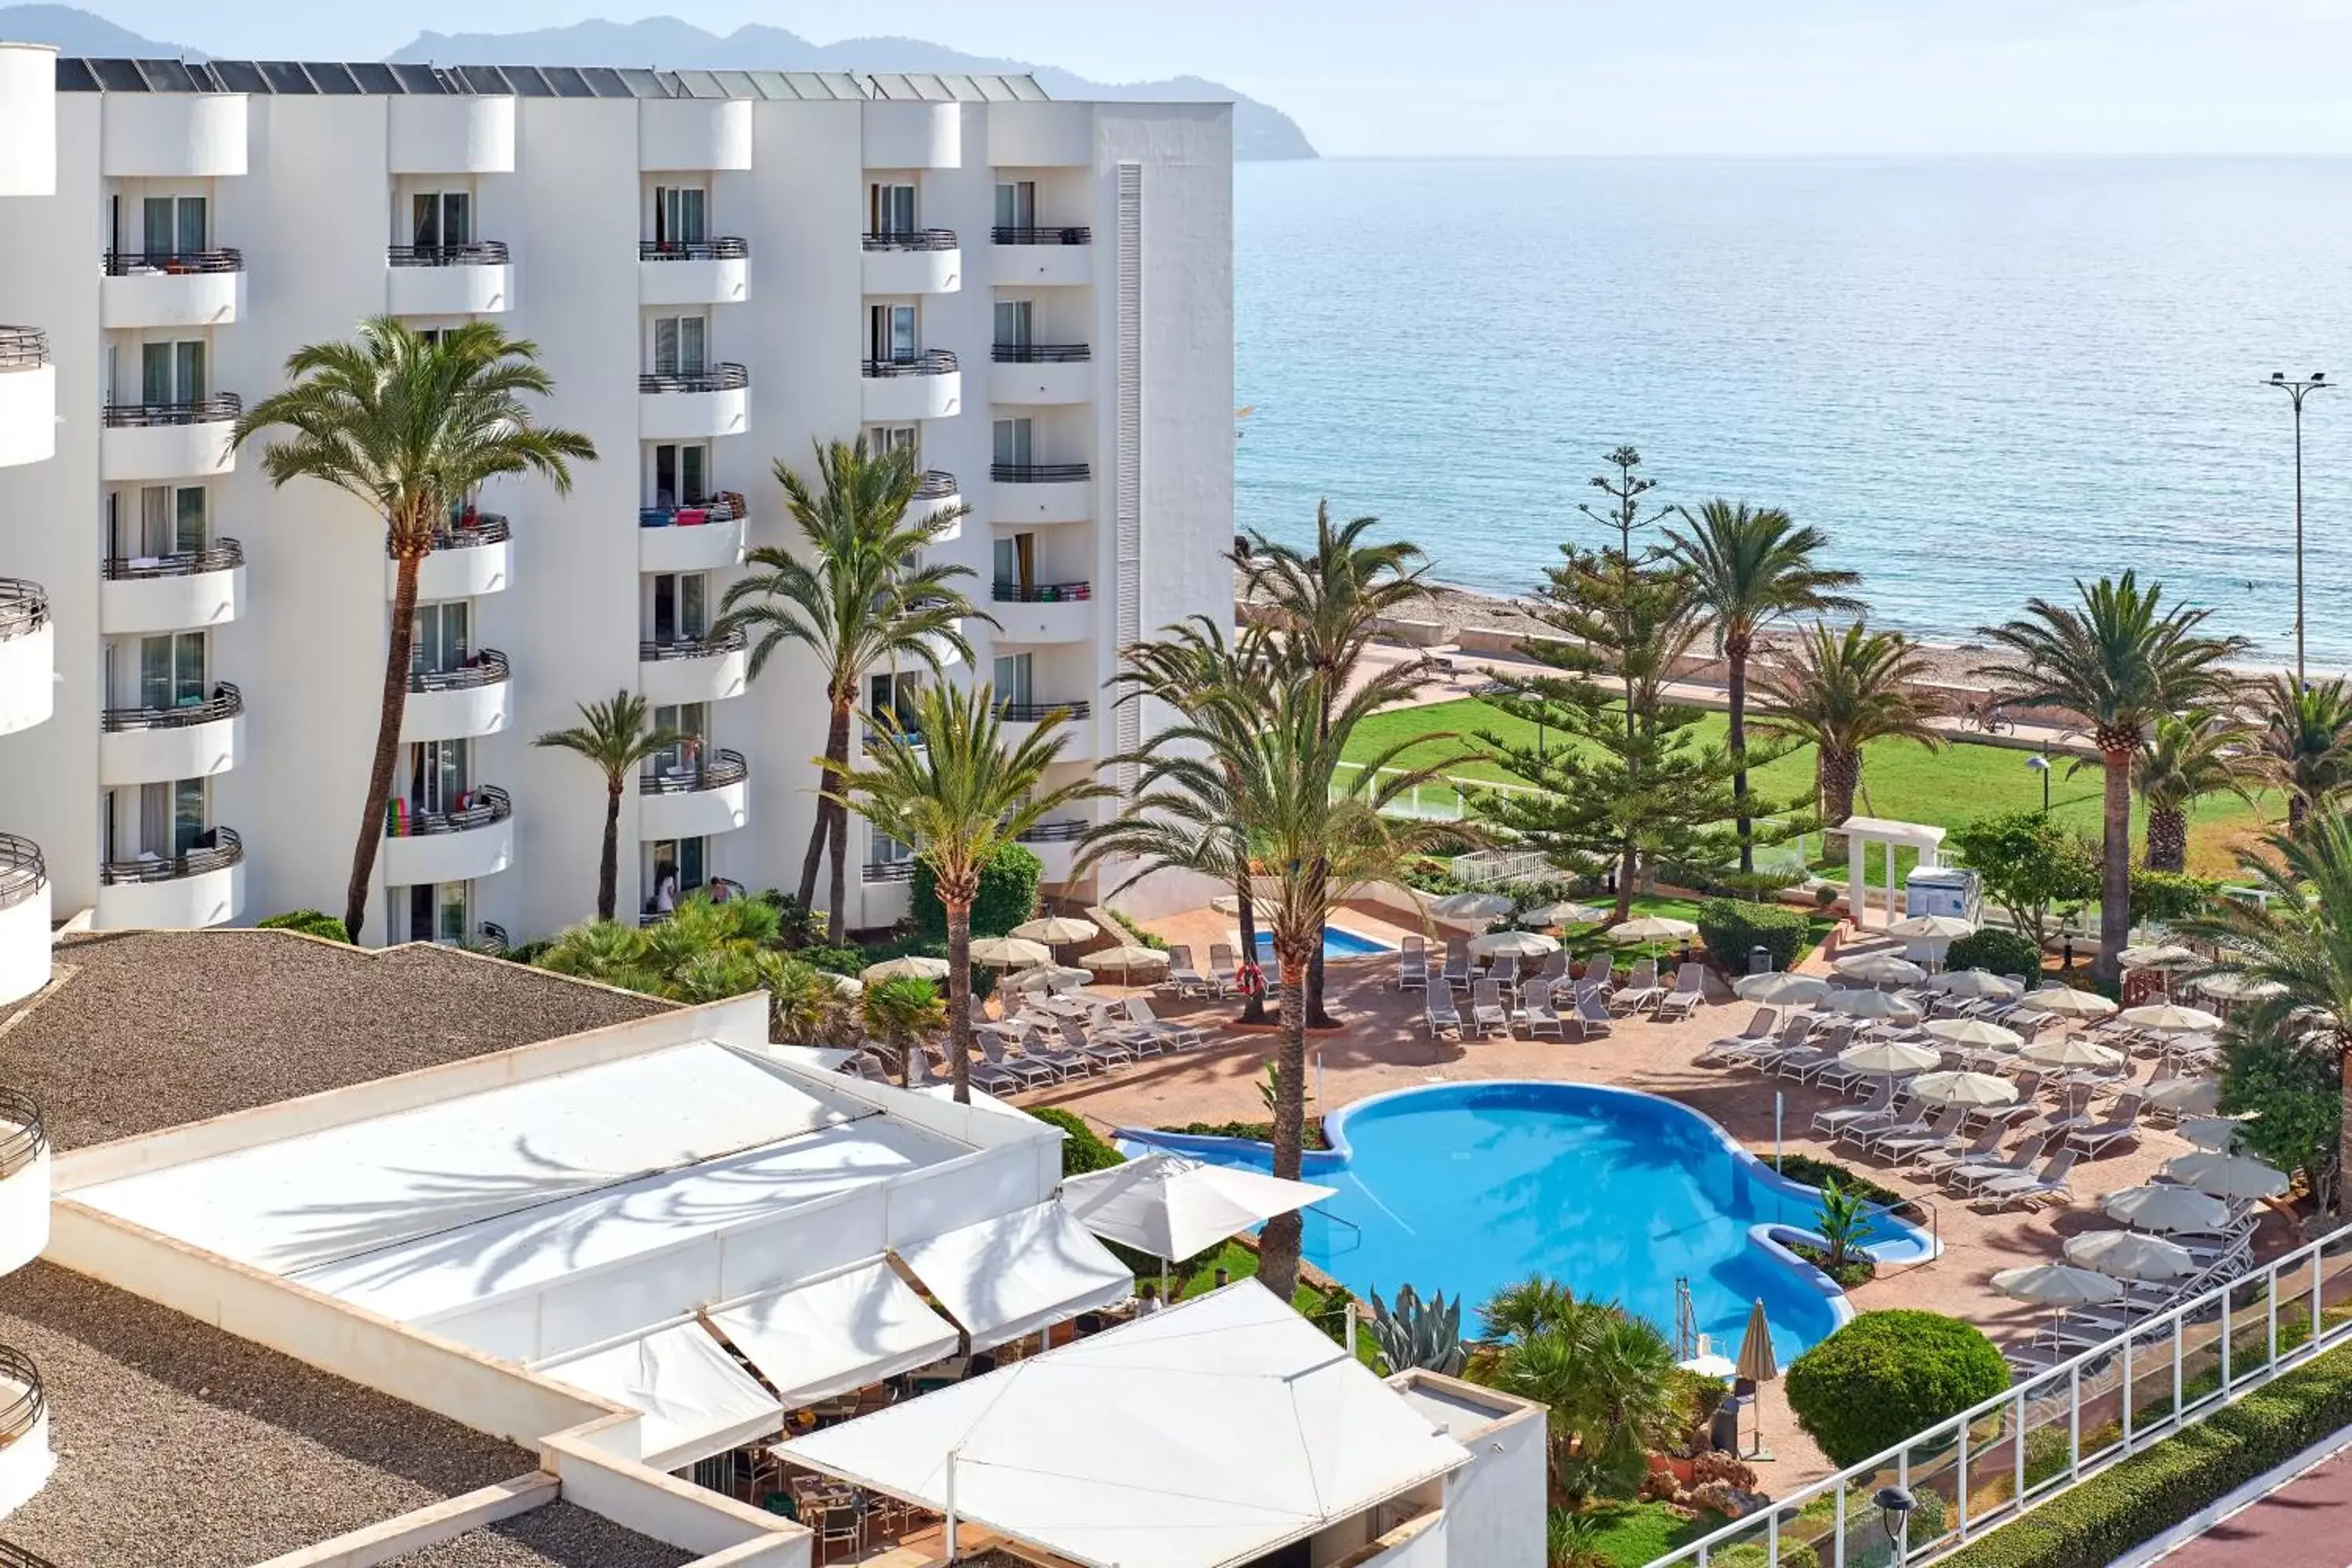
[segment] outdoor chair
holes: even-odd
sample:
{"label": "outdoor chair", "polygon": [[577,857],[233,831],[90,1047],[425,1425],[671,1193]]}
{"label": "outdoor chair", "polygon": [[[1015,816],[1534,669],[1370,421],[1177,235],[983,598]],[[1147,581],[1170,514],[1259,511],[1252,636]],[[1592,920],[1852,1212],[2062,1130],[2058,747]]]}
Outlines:
{"label": "outdoor chair", "polygon": [[1900,1164],[1911,1155],[1948,1146],[1960,1137],[1966,1107],[1955,1105],[1948,1107],[1924,1131],[1916,1133],[1892,1132],[1877,1137],[1867,1146],[1872,1152],[1892,1163]]}
{"label": "outdoor chair", "polygon": [[2085,1155],[2096,1156],[2117,1142],[2137,1141],[2139,1135],[2139,1123],[2145,1106],[2144,1096],[2136,1091],[2120,1095],[2110,1107],[2107,1120],[2072,1131],[2067,1137],[2068,1147]]}
{"label": "outdoor chair", "polygon": [[1577,994],[1575,1016],[1580,1039],[1611,1034],[1612,1027],[1612,1017],[1608,1005],[1599,993],[1588,991]]}
{"label": "outdoor chair", "polygon": [[991,1056],[984,1056],[971,1061],[969,1068],[969,1080],[971,1087],[992,1094],[1011,1094],[1036,1086],[1013,1071],[1009,1066]]}
{"label": "outdoor chair", "polygon": [[1128,1045],[1139,1057],[1160,1055],[1173,1048],[1172,1045],[1157,1032],[1138,1027],[1113,1013],[1108,1003],[1097,1003],[1089,1014],[1085,1031],[1090,1040],[1111,1040]]}
{"label": "outdoor chair", "polygon": [[1507,1036],[1510,1032],[1508,1012],[1502,1000],[1500,984],[1489,978],[1477,980],[1473,985],[1470,1021],[1473,1026],[1482,1037],[1493,1033]]}
{"label": "outdoor chair", "polygon": [[1555,990],[1565,985],[1570,978],[1570,956],[1565,948],[1554,950],[1546,959],[1537,977],[1554,983]]}
{"label": "outdoor chair", "polygon": [[1738,1034],[1710,1042],[1694,1060],[1703,1063],[1718,1063],[1731,1060],[1738,1052],[1768,1043],[1774,1034],[1775,1016],[1773,1008],[1758,1007],[1748,1022]]}
{"label": "outdoor chair", "polygon": [[1553,984],[1550,980],[1539,977],[1529,982],[1523,994],[1521,1012],[1530,1040],[1548,1030],[1556,1037],[1565,1039],[1564,1024],[1552,1004]]}
{"label": "outdoor chair", "polygon": [[1471,958],[1466,943],[1449,940],[1443,962],[1442,976],[1447,984],[1467,989],[1471,980]]}
{"label": "outdoor chair", "polygon": [[911,1089],[925,1087],[937,1080],[932,1077],[932,1066],[927,1049],[919,1043],[911,1043],[904,1050],[905,1084]]}
{"label": "outdoor chair", "polygon": [[1832,1134],[1844,1126],[1853,1122],[1885,1117],[1892,1112],[1896,1086],[1893,1077],[1881,1077],[1877,1088],[1869,1100],[1860,1105],[1838,1107],[1816,1112],[1812,1117],[1810,1125],[1811,1131]]}
{"label": "outdoor chair", "polygon": [[1055,1081],[1062,1076],[1055,1068],[1042,1061],[1024,1057],[1007,1057],[1003,1041],[992,1034],[979,1037],[978,1041],[984,1063],[1017,1079],[1022,1088],[1037,1087]]}
{"label": "outdoor chair", "polygon": [[1612,1010],[1622,1014],[1630,1014],[1655,1005],[1665,994],[1657,982],[1657,962],[1647,958],[1636,962],[1624,987],[1613,994],[1611,1003]]}
{"label": "outdoor chair", "polygon": [[1096,1063],[1080,1051],[1065,1047],[1057,1048],[1047,1044],[1048,1036],[1058,1036],[1059,1031],[1049,1023],[1045,1027],[1025,1023],[1015,1041],[1023,1058],[1041,1063],[1052,1069],[1061,1080],[1089,1075],[1096,1069]]}
{"label": "outdoor chair", "polygon": [[1993,1181],[2029,1173],[2052,1139],[2046,1134],[2035,1133],[2021,1140],[2007,1158],[1963,1163],[1945,1172],[1942,1185],[1965,1195]]}
{"label": "outdoor chair", "polygon": [[1238,987],[1238,958],[1234,948],[1230,944],[1217,943],[1211,946],[1209,981],[1214,995],[1220,998],[1232,994]]}
{"label": "outdoor chair", "polygon": [[1920,1173],[1932,1179],[1949,1170],[1964,1165],[1997,1159],[1999,1147],[2010,1130],[2003,1124],[1996,1123],[1982,1131],[1971,1144],[1948,1143],[1939,1147],[1918,1152],[1912,1159]]}
{"label": "outdoor chair", "polygon": [[1130,1045],[1113,1037],[1093,1037],[1080,1028],[1076,1020],[1066,1017],[1055,1017],[1052,1022],[1065,1046],[1098,1068],[1103,1068],[1132,1062],[1137,1058],[1137,1053]]}
{"label": "outdoor chair", "polygon": [[1442,980],[1426,990],[1423,1013],[1424,1022],[1433,1038],[1442,1032],[1460,1033],[1463,1028],[1463,1020],[1455,1003],[1452,986]]}
{"label": "outdoor chair", "polygon": [[1168,972],[1162,984],[1171,986],[1179,995],[1207,993],[1210,988],[1208,980],[1196,969],[1191,948],[1185,944],[1171,944],[1168,950],[1170,958]]}
{"label": "outdoor chair", "polygon": [[1127,998],[1125,1010],[1129,1024],[1134,1029],[1155,1036],[1167,1042],[1171,1048],[1181,1049],[1200,1044],[1206,1037],[1200,1028],[1173,1022],[1158,1019],[1147,999],[1139,995]]}
{"label": "outdoor chair", "polygon": [[1852,1141],[1859,1148],[1867,1148],[1870,1142],[1880,1137],[1907,1135],[1925,1131],[1927,1124],[1925,1105],[1907,1094],[1884,1117],[1857,1120],[1842,1124],[1832,1136],[1832,1142]]}
{"label": "outdoor chair", "polygon": [[2011,1175],[1981,1184],[1975,1194],[1979,1200],[1990,1203],[1993,1213],[2017,1204],[2034,1205],[2049,1198],[2072,1195],[2067,1175],[2080,1152],[2073,1148],[2062,1148],[2045,1163],[2038,1175]]}
{"label": "outdoor chair", "polygon": [[1397,984],[1400,990],[1426,989],[1429,977],[1426,952],[1418,937],[1409,937],[1403,940],[1409,944],[1400,951]]}
{"label": "outdoor chair", "polygon": [[1705,966],[1696,962],[1680,964],[1672,991],[1658,1000],[1655,1016],[1660,1021],[1673,1021],[1687,1017],[1696,1011],[1704,1001]]}

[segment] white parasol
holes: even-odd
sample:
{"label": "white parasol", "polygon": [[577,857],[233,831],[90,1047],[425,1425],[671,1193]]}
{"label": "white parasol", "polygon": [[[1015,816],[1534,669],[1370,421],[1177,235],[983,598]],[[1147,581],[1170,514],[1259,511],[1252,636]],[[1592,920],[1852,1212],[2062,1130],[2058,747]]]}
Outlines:
{"label": "white parasol", "polygon": [[1493,921],[1508,913],[1512,906],[1511,899],[1496,893],[1466,891],[1438,898],[1427,905],[1430,913],[1443,919],[1460,921]]}
{"label": "white parasol", "polygon": [[1100,933],[1100,928],[1091,921],[1069,917],[1051,916],[1030,921],[1012,929],[1011,935],[1052,946],[1060,946],[1090,940]]}
{"label": "white parasol", "polygon": [[1769,1005],[1801,1005],[1821,1000],[1831,990],[1827,983],[1819,977],[1785,972],[1773,972],[1744,976],[1734,982],[1734,993],[1743,1000]]}
{"label": "white parasol", "polygon": [[2286,988],[2282,983],[2233,973],[2204,975],[2194,982],[2194,988],[2203,994],[2224,1002],[2241,1002],[2264,999],[2283,994]]}
{"label": "white parasol", "polygon": [[2053,984],[2027,992],[2021,999],[2020,1005],[2030,1009],[2076,1019],[2103,1018],[2112,1016],[2117,1011],[2118,1004],[2097,994],[2058,984]]}
{"label": "white parasol", "polygon": [[1910,1090],[1929,1103],[1945,1106],[1959,1105],[1974,1108],[1988,1108],[2014,1104],[2019,1095],[2016,1084],[1994,1075],[1968,1071],[1927,1072],[1911,1081]]}
{"label": "white parasol", "polygon": [[1094,977],[1086,970],[1050,963],[1020,972],[1003,982],[1003,988],[1020,993],[1032,993],[1048,990],[1062,985],[1083,985]]}
{"label": "white parasol", "polygon": [[1675,941],[1696,935],[1698,928],[1692,922],[1670,917],[1649,916],[1636,918],[1611,927],[1603,933],[1612,942],[1623,944]]}
{"label": "white parasol", "polygon": [[1948,942],[1971,934],[1978,929],[1975,923],[1958,917],[1940,915],[1920,915],[1907,918],[1887,926],[1885,932],[1889,936],[1908,941]]}
{"label": "white parasol", "polygon": [[1840,957],[1831,966],[1840,974],[1873,984],[1913,984],[1925,978],[1926,971],[1920,966],[1892,952],[1880,952]]}
{"label": "white parasol", "polygon": [[2123,1294],[2119,1282],[2110,1275],[2067,1264],[2044,1263],[2001,1270],[1992,1275],[1990,1282],[1994,1289],[2017,1300],[2065,1308],[2115,1301]]}
{"label": "white parasol", "polygon": [[2247,1122],[2241,1118],[2210,1115],[2191,1117],[2181,1122],[2179,1131],[2183,1140],[2200,1150],[2225,1153],[2233,1152],[2247,1129]]}
{"label": "white parasol", "polygon": [[1138,945],[1123,945],[1102,950],[1081,956],[1079,966],[1093,973],[1127,973],[1136,970],[1162,968],[1170,963],[1170,956],[1166,952]]}
{"label": "white parasol", "polygon": [[1520,959],[1546,956],[1558,951],[1560,945],[1557,939],[1538,932],[1508,930],[1489,932],[1472,938],[1467,944],[1468,952],[1476,957],[1506,957]]}
{"label": "white parasol", "polygon": [[2120,1050],[2070,1035],[2033,1040],[2021,1049],[2020,1057],[2040,1066],[2065,1069],[2078,1068],[2110,1069],[2121,1065],[2125,1058]]}
{"label": "white parasol", "polygon": [[1917,1021],[1921,1012],[1915,1003],[1890,993],[1871,989],[1843,989],[1832,991],[1826,1000],[1830,1008],[1846,1016],[1873,1020]]}
{"label": "white parasol", "polygon": [[2023,994],[2023,987],[2019,984],[1979,968],[1971,968],[1947,972],[1930,978],[1927,984],[1946,994],[1964,997],[2016,999]]}
{"label": "white parasol", "polygon": [[2103,1230],[2078,1235],[2066,1240],[2062,1250],[2069,1263],[2123,1279],[2154,1280],[2179,1279],[2196,1273],[2199,1267],[2191,1254],[2179,1245],[2151,1235],[2127,1230]]}
{"label": "white parasol", "polygon": [[2236,1199],[2262,1199],[2284,1194],[2289,1185],[2287,1175],[2272,1166],[2246,1156],[2205,1152],[2177,1156],[2164,1163],[2163,1173],[2173,1181],[2219,1197]]}
{"label": "white parasol", "polygon": [[947,978],[950,967],[945,959],[917,955],[907,955],[869,965],[860,972],[860,978],[868,983],[900,978],[918,978],[935,981]]}
{"label": "white parasol", "polygon": [[2176,944],[2137,946],[2127,948],[2119,955],[2119,963],[2126,969],[2168,972],[2199,967],[2209,962],[2192,951]]}
{"label": "white parasol", "polygon": [[2224,1021],[2211,1013],[2167,1002],[2126,1008],[2119,1015],[2121,1022],[2138,1027],[2164,1033],[2183,1033],[2218,1028]]}
{"label": "white parasol", "polygon": [[2179,1184],[2149,1184],[2112,1193],[2102,1200],[2102,1208],[2106,1216],[2147,1232],[2214,1231],[2228,1222],[2228,1205],[2210,1194]]}
{"label": "white parasol", "polygon": [[2196,1115],[2210,1112],[2218,1109],[2220,1084],[2210,1077],[2184,1077],[2167,1079],[2149,1085],[2144,1097],[2148,1104],[2179,1114]]}
{"label": "white parasol", "polygon": [[1523,912],[1518,918],[1521,923],[1532,926],[1564,926],[1599,924],[1607,919],[1609,910],[1571,901],[1563,901]]}
{"label": "white parasol", "polygon": [[2015,1050],[2023,1045],[2022,1037],[2005,1027],[1978,1018],[1939,1018],[1929,1020],[1924,1026],[1927,1033],[1946,1044],[1997,1050]]}
{"label": "white parasol", "polygon": [[1941,1058],[1936,1050],[1916,1043],[1896,1040],[1874,1040],[1851,1047],[1838,1055],[1839,1065],[1863,1074],[1887,1075],[1924,1071],[1936,1066]]}
{"label": "white parasol", "polygon": [[1025,968],[1051,962],[1052,955],[1049,950],[1041,944],[1018,937],[981,937],[973,940],[969,946],[973,963],[994,968]]}

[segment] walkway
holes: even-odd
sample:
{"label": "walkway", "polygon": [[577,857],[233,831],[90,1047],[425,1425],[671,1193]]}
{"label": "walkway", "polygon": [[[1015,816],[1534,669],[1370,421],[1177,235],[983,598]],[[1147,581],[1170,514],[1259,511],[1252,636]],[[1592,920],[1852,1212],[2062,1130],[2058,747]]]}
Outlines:
{"label": "walkway", "polygon": [[2352,1449],[2338,1453],[2158,1560],[2161,1568],[2239,1568],[2256,1563],[2262,1568],[2344,1568],[2352,1563]]}

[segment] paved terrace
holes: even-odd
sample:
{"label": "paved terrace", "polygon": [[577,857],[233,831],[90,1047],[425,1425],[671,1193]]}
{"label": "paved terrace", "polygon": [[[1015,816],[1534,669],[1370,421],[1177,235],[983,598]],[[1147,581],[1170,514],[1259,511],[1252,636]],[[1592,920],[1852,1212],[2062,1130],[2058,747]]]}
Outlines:
{"label": "paved terrace", "polygon": [[629,1531],[596,1514],[559,1500],[430,1547],[390,1560],[385,1568],[675,1568],[692,1560],[690,1553]]}
{"label": "paved terrace", "polygon": [[0,1083],[31,1092],[41,1104],[54,1145],[65,1150],[138,1134],[669,1011],[673,1004],[426,943],[369,951],[276,931],[137,931],[77,936],[57,949],[55,983],[0,1022]]}
{"label": "paved terrace", "polygon": [[[2000,1342],[2025,1336],[2048,1311],[1996,1294],[1988,1282],[1997,1269],[2060,1258],[2063,1238],[2084,1230],[2110,1227],[2095,1208],[2098,1194],[2147,1183],[2165,1159],[2189,1150],[2173,1132],[2147,1128],[2139,1141],[2074,1167],[2072,1206],[1980,1215],[1950,1195],[1806,1132],[1815,1110],[1852,1100],[1788,1080],[1693,1063],[1706,1043],[1738,1030],[1753,1010],[1749,1004],[1708,1005],[1683,1024],[1621,1020],[1611,1037],[1588,1042],[1495,1038],[1433,1041],[1420,1025],[1421,993],[1394,990],[1394,957],[1330,961],[1326,984],[1343,1029],[1308,1037],[1310,1063],[1319,1056],[1324,1105],[1333,1110],[1377,1093],[1438,1082],[1506,1078],[1618,1084],[1669,1096],[1707,1114],[1749,1148],[1769,1155],[1774,1089],[1786,1092],[1786,1150],[1846,1163],[1891,1188],[1932,1202],[1946,1252],[1937,1261],[1892,1270],[1850,1294],[1858,1310],[1918,1307],[1969,1319]],[[1276,1044],[1272,1033],[1223,1030],[1202,1047],[1019,1097],[1021,1104],[1061,1106],[1103,1128],[1263,1119],[1258,1079]],[[1767,1489],[1782,1493],[1832,1468],[1797,1428],[1777,1382],[1761,1401],[1766,1444],[1780,1457],[1760,1471]],[[1231,941],[1232,921],[1202,911],[1150,923],[1154,932],[1205,956],[1210,942]],[[1239,1004],[1153,1000],[1156,1013],[1196,1024],[1236,1014]],[[1400,934],[1371,910],[1349,910],[1339,923],[1386,941]],[[2260,1237],[2269,1253],[2289,1246],[2288,1226],[2273,1218]]]}

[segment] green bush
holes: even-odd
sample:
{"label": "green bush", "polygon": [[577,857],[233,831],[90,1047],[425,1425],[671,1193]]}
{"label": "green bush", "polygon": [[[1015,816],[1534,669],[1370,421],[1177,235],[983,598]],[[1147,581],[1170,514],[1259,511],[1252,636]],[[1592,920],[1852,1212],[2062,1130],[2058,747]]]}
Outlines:
{"label": "green bush", "polygon": [[1803,911],[1777,904],[1719,899],[1702,904],[1696,920],[1701,939],[1718,967],[1736,973],[1745,973],[1750,948],[1762,945],[1770,954],[1775,970],[1790,969],[1808,943],[1811,921]]}
{"label": "green bush", "polygon": [[1054,1108],[1031,1109],[1027,1114],[1062,1131],[1066,1135],[1062,1149],[1063,1174],[1066,1177],[1101,1170],[1124,1163],[1124,1156],[1080,1117],[1069,1111]]}
{"label": "green bush", "polygon": [[813,967],[827,973],[856,976],[868,962],[864,950],[856,947],[812,945],[798,950],[793,955]]}
{"label": "green bush", "polygon": [[[1761,1542],[1744,1542],[1709,1553],[1709,1563],[1716,1568],[1769,1568],[1769,1548]],[[1780,1543],[1778,1561],[1780,1568],[1820,1568],[1820,1558],[1811,1547],[1802,1542],[1784,1538]]]}
{"label": "green bush", "polygon": [[348,935],[342,921],[319,910],[308,909],[293,910],[271,916],[257,921],[257,929],[293,931],[299,933],[341,942],[349,942]]}
{"label": "green bush", "polygon": [[2006,928],[1987,926],[1950,942],[1943,961],[1948,971],[1979,968],[1996,974],[2023,974],[2031,983],[2041,971],[2042,952],[2038,945],[2026,936]]}
{"label": "green bush", "polygon": [[1970,1543],[1945,1561],[1952,1568],[2098,1568],[2352,1423],[2352,1347],[2327,1352],[2179,1433],[2041,1504],[2022,1518]]}
{"label": "green bush", "polygon": [[1786,1393],[1798,1420],[1835,1465],[1845,1466],[1860,1462],[2010,1387],[2011,1371],[1997,1348],[1974,1326],[1958,1319],[1921,1310],[1888,1310],[1863,1313],[1805,1352],[1787,1370]]}
{"label": "green bush", "polygon": [[2152,870],[2143,866],[2133,866],[2128,878],[2131,917],[2134,924],[2169,924],[2204,914],[2220,897],[2223,882],[2221,879],[2199,877],[2188,873]]}
{"label": "green bush", "polygon": [[[1892,1207],[1901,1206],[1908,1201],[1903,1195],[1840,1163],[1801,1154],[1783,1154],[1778,1168],[1779,1173],[1790,1181],[1819,1188],[1832,1177],[1847,1191],[1859,1192],[1872,1203]],[[1759,1155],[1769,1166],[1769,1156]]]}
{"label": "green bush", "polygon": [[[1017,843],[1003,843],[982,871],[979,890],[971,912],[971,936],[1002,936],[1035,916],[1043,863],[1031,850]],[[937,895],[935,876],[928,861],[918,859],[912,875],[911,918],[917,931],[937,940],[946,936],[946,912]]]}

